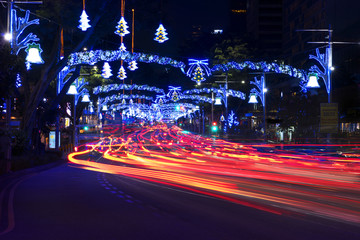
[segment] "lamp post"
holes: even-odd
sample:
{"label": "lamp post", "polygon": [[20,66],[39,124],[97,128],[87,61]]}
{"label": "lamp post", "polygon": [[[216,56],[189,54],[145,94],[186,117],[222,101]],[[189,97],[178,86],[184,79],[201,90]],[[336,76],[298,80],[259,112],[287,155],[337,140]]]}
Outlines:
{"label": "lamp post", "polygon": [[[319,48],[316,48],[316,56],[311,54],[308,58],[316,60],[323,69],[321,69],[315,65],[310,68],[310,71],[315,72],[317,76],[323,79],[327,91],[328,97],[328,103],[332,103],[332,81],[331,74],[334,69],[333,64],[333,44],[348,44],[359,45],[360,42],[346,42],[332,41],[332,35],[333,31],[330,24],[328,29],[302,29],[296,31],[307,32],[328,32],[328,41],[323,41],[307,42],[313,44],[327,44],[326,51],[325,49],[325,54],[320,54]],[[315,79],[310,79],[309,76],[309,81],[306,87],[313,88],[318,88],[317,78],[315,84]]]}
{"label": "lamp post", "polygon": [[[225,107],[225,116],[226,116],[224,120],[225,124],[224,131],[225,133],[227,131],[228,123],[228,85],[228,74],[226,71],[225,80],[226,81],[214,81],[220,83],[225,83],[225,86],[219,85],[220,91],[217,92],[215,101],[215,105],[221,105],[221,101],[219,99],[223,100]],[[216,77],[220,76],[223,77],[223,75],[213,75]]]}
{"label": "lamp post", "polygon": [[249,103],[257,103],[257,101],[256,97],[257,95],[260,99],[262,103],[263,107],[263,124],[264,132],[263,137],[264,135],[264,141],[266,141],[266,99],[265,94],[267,91],[267,89],[265,83],[265,74],[263,73],[260,79],[257,79],[257,77],[254,78],[255,81],[250,81],[250,85],[251,84],[255,85],[256,88],[251,89],[250,92],[251,92],[250,96]]}
{"label": "lamp post", "polygon": [[[79,98],[85,94],[87,94],[87,90],[82,87],[87,84],[84,80],[85,79],[80,80],[76,79],[74,84],[71,85],[67,93],[69,95],[74,95],[74,99],[73,122],[74,129],[73,134],[73,143],[75,148],[78,145],[77,136],[76,114],[76,106],[79,99]],[[87,100],[86,102],[89,102],[88,95],[86,99],[86,97],[83,97],[82,101]],[[80,88],[82,90],[79,92]]]}

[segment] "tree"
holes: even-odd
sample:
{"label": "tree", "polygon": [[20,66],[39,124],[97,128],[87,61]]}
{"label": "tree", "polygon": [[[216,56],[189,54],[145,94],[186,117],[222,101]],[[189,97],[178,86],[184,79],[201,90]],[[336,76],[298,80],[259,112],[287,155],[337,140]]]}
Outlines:
{"label": "tree", "polygon": [[[35,126],[38,107],[43,97],[51,82],[57,78],[58,74],[67,64],[67,59],[70,54],[81,50],[85,45],[90,46],[96,43],[98,37],[101,37],[101,34],[93,34],[95,27],[99,22],[105,11],[106,6],[113,1],[107,0],[102,1],[99,7],[91,21],[93,27],[89,29],[86,33],[80,33],[76,36],[70,37],[66,35],[64,39],[68,44],[70,39],[70,46],[64,53],[64,58],[60,59],[61,39],[61,33],[62,31],[71,33],[77,26],[76,20],[78,16],[73,12],[71,11],[75,3],[67,1],[61,0],[59,1],[46,1],[38,12],[38,14],[51,20],[61,25],[54,28],[54,22],[45,23],[43,28],[41,30],[43,34],[39,37],[45,42],[44,50],[49,53],[44,57],[45,61],[44,65],[39,67],[31,73],[35,76],[32,82],[27,83],[27,88],[25,93],[26,99],[26,104],[25,111],[23,115],[22,128],[27,131],[28,135],[31,136],[34,127],[42,127],[40,126]],[[72,81],[75,80],[79,73],[79,67],[72,77]],[[51,109],[45,109],[39,117],[40,120],[44,114]],[[52,107],[57,106],[56,104],[48,104]],[[65,91],[68,86],[64,86],[63,91]],[[59,102],[59,98],[53,100]],[[69,80],[68,85],[72,84]],[[52,23],[52,27],[48,25]]]}
{"label": "tree", "polygon": [[16,86],[16,81],[18,73],[24,79],[26,76],[26,72],[24,59],[17,55],[11,54],[11,49],[9,44],[4,43],[0,45],[0,89],[2,89],[0,92],[0,99],[4,99],[13,96],[18,95],[18,90]]}
{"label": "tree", "polygon": [[215,45],[212,50],[212,57],[214,64],[223,64],[232,61],[242,61],[249,58],[249,52],[247,48],[247,44],[242,42],[239,38],[229,38],[224,40],[220,43]]}

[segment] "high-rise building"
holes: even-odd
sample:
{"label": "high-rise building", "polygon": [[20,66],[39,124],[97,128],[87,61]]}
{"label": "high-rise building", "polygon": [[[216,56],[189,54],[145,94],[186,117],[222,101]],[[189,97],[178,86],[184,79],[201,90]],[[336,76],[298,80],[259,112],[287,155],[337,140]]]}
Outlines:
{"label": "high-rise building", "polygon": [[327,29],[329,25],[327,16],[326,5],[329,1],[321,0],[283,0],[284,11],[283,12],[284,16],[283,39],[283,49],[284,57],[289,64],[293,64],[299,66],[306,60],[306,53],[308,53],[318,46],[310,44],[307,42],[321,41],[325,41],[328,34],[328,32],[321,32],[301,31],[307,29]]}
{"label": "high-rise building", "polygon": [[254,47],[258,49],[259,54],[264,58],[277,58],[282,55],[283,27],[283,0],[249,0],[247,3],[247,31],[254,43]]}
{"label": "high-rise building", "polygon": [[229,32],[240,36],[246,33],[246,26],[247,6],[247,0],[231,0],[230,3],[230,13],[229,15],[230,17]]}

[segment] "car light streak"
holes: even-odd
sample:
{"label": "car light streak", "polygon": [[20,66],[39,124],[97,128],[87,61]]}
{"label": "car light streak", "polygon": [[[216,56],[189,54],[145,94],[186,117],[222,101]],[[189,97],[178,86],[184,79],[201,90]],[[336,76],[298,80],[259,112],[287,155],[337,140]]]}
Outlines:
{"label": "car light streak", "polygon": [[[285,150],[283,144],[241,144],[229,142],[223,140],[203,137],[186,132],[177,127],[169,128],[165,125],[148,126],[134,131],[126,130],[124,135],[118,134],[119,128],[116,125],[104,128],[105,136],[98,141],[85,146],[87,150],[71,153],[68,157],[69,161],[85,169],[127,176],[177,187],[262,210],[280,214],[289,210],[301,213],[311,214],[327,218],[359,224],[360,206],[360,168],[359,149],[350,144],[346,145],[335,144],[331,145],[287,144]],[[352,153],[334,153],[326,150],[335,147],[348,148]],[[305,147],[311,149],[303,152],[297,150]],[[276,210],[266,206],[277,206]]]}

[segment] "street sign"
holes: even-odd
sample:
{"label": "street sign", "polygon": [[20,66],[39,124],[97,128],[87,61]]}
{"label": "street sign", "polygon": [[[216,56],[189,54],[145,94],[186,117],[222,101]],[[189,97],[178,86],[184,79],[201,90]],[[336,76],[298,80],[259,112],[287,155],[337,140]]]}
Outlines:
{"label": "street sign", "polygon": [[338,103],[321,103],[320,110],[321,113],[320,118],[320,132],[323,133],[337,133],[338,131]]}

